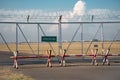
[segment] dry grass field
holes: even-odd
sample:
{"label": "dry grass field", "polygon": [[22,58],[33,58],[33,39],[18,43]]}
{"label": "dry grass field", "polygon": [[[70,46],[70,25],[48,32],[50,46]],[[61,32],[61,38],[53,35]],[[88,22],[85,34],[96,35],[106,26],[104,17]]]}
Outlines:
{"label": "dry grass field", "polygon": [[18,73],[14,71],[7,67],[8,68],[4,67],[0,67],[0,80],[33,80],[33,79],[27,76],[26,76],[23,74],[19,72]]}
{"label": "dry grass field", "polygon": [[[72,42],[72,43],[67,52],[67,54],[81,54],[82,52],[81,46],[81,42]],[[22,53],[28,53],[32,54],[32,52],[28,45],[25,43],[19,43],[19,47],[18,45],[19,49],[19,52]],[[119,54],[120,52],[120,42],[113,42],[113,43],[110,49],[111,49],[110,52],[110,53],[115,54]],[[52,49],[48,43],[41,43],[39,44],[40,48],[39,46],[40,54],[46,54],[46,51]],[[94,43],[92,43],[90,48],[89,48],[88,52],[86,52],[90,43],[91,42],[84,42],[83,47],[83,53],[86,54],[91,54],[91,50],[94,49]],[[52,46],[54,50],[52,53],[53,54],[58,54],[58,43],[51,43]],[[34,51],[35,54],[38,54],[38,44],[36,43],[30,43],[31,46]],[[9,51],[5,44],[0,44],[0,51]],[[16,49],[16,44],[10,43],[12,44],[8,44],[12,51],[15,51]],[[102,43],[100,42],[98,42],[98,51],[100,55],[102,52],[101,53],[102,49]],[[104,50],[106,51],[108,48],[111,42],[104,42]],[[62,49],[67,49],[67,48],[69,44],[70,43],[65,42],[67,43],[62,43]]]}

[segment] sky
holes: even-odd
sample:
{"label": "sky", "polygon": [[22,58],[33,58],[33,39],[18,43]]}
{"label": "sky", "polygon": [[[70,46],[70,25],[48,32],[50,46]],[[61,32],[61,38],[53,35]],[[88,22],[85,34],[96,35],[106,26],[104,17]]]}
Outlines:
{"label": "sky", "polygon": [[[27,15],[30,15],[30,22],[36,22],[47,21],[58,22],[58,18],[53,17],[51,16],[56,16],[63,15],[62,20],[68,22],[72,20],[77,21],[91,21],[91,16],[94,15],[94,17],[93,21],[120,21],[120,0],[0,0],[0,22],[9,21],[16,21],[21,22],[19,21],[26,22]],[[15,25],[5,24],[0,24],[0,33],[7,38],[7,41],[12,42],[16,41],[15,40]],[[103,25],[105,26],[104,30],[106,40],[112,40],[117,31],[120,30],[120,24],[107,24]],[[35,27],[37,26],[35,25],[20,25],[21,28],[30,41],[37,41],[37,32]],[[71,40],[73,35],[75,31],[79,25],[73,24],[75,25],[66,24],[68,25],[62,25],[62,34],[63,40]],[[101,25],[99,24],[94,24],[90,25],[84,25],[84,39],[87,40],[91,40],[92,38],[92,36],[94,36],[97,30],[97,28]],[[54,36],[58,36],[58,26],[54,25],[40,25],[43,26],[43,30],[45,31],[47,35]],[[20,32],[19,30],[19,36],[20,41],[25,41]],[[79,29],[78,33],[76,40],[80,40],[80,31]],[[0,37],[0,42],[3,42],[1,38]],[[100,32],[99,30],[98,36],[100,36]],[[120,39],[120,37],[119,35],[117,39]],[[98,37],[99,39],[101,38],[99,37]],[[10,37],[12,36],[13,38]]]}
{"label": "sky", "polygon": [[[74,5],[78,0],[0,0],[0,8],[13,9],[35,9],[50,10],[72,10],[72,9]],[[92,9],[107,9],[116,10],[120,10],[120,6],[119,3],[120,5],[120,0],[83,0],[86,4],[87,7],[86,8],[87,10]]]}

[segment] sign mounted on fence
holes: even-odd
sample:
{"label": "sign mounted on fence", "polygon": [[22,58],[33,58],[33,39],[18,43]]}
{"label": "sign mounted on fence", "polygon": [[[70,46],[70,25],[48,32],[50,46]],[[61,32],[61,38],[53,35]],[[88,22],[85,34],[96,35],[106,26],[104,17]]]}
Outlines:
{"label": "sign mounted on fence", "polygon": [[57,42],[57,37],[55,36],[42,36],[41,39],[42,42]]}

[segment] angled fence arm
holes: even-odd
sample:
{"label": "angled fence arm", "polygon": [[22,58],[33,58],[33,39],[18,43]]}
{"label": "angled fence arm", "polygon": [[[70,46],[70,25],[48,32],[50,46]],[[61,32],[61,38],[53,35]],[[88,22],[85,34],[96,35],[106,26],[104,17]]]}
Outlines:
{"label": "angled fence arm", "polygon": [[33,54],[35,54],[34,51],[28,41],[24,33],[18,24],[17,24],[19,29],[21,32],[28,45],[31,50]]}
{"label": "angled fence arm", "polygon": [[1,33],[0,34],[0,35],[4,42],[10,52],[12,52],[12,51],[7,43],[7,42]]}

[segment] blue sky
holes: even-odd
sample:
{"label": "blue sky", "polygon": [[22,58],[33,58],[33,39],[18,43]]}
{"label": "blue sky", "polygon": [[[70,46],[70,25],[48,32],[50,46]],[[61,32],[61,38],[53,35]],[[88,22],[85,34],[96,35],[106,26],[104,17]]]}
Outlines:
{"label": "blue sky", "polygon": [[[11,9],[35,9],[50,10],[72,10],[74,6],[74,4],[79,0],[0,0],[0,8]],[[92,9],[105,9],[116,10],[120,10],[120,0],[83,0],[86,4],[86,8],[87,10]]]}

